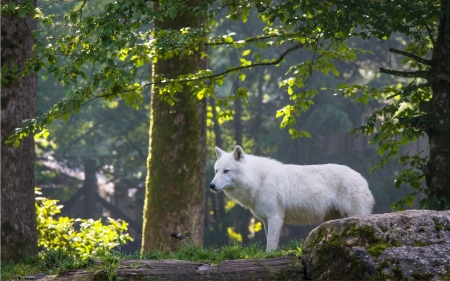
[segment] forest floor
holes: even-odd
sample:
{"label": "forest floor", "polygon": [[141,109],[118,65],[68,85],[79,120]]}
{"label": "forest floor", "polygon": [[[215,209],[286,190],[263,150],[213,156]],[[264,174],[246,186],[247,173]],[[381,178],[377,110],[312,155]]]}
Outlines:
{"label": "forest floor", "polygon": [[[123,268],[123,264],[132,261],[135,265],[140,263],[144,264],[152,260],[158,260],[162,262],[165,260],[173,260],[184,261],[208,265],[227,264],[228,261],[237,260],[272,260],[271,262],[276,264],[289,262],[290,259],[301,256],[303,243],[303,240],[292,240],[289,244],[275,251],[266,252],[265,247],[258,243],[252,243],[248,245],[237,244],[224,246],[216,248],[212,247],[204,248],[193,245],[189,245],[181,246],[177,252],[168,252],[156,250],[150,251],[143,254],[138,253],[128,254],[117,251],[101,251],[87,258],[74,257],[61,250],[50,249],[42,252],[35,256],[29,257],[18,263],[8,262],[1,264],[1,280],[59,280],[54,276],[62,276],[68,272],[81,271],[87,274],[93,274],[96,272],[101,272],[106,275],[104,277],[110,280],[117,279],[116,273],[119,268]],[[274,258],[289,257],[286,260]],[[47,279],[47,277],[53,276],[54,278]],[[234,265],[230,267],[239,267]]]}

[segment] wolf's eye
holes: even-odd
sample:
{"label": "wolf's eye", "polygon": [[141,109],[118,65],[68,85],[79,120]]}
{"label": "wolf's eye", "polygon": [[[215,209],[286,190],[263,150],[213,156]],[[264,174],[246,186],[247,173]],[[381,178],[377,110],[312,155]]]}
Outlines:
{"label": "wolf's eye", "polygon": [[229,171],[230,170],[226,169],[225,168],[224,173],[228,173]]}
{"label": "wolf's eye", "polygon": [[215,170],[215,173],[219,172],[217,171],[219,170]]}

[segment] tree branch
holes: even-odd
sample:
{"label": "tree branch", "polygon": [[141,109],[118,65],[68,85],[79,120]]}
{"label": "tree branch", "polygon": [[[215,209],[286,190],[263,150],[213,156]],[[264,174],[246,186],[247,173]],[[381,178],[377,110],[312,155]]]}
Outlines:
{"label": "tree branch", "polygon": [[431,60],[424,59],[413,54],[406,52],[402,51],[392,48],[390,48],[389,51],[394,53],[402,55],[410,58],[420,63],[431,66]]}
{"label": "tree branch", "polygon": [[[222,72],[221,73],[187,79],[164,79],[167,81],[164,83],[178,82],[183,83],[191,81],[202,80],[209,79],[222,76],[227,74],[241,70],[259,66],[266,66],[279,64],[287,55],[297,49],[301,48],[304,44],[300,43],[288,49],[283,53],[281,54],[279,58],[273,61],[269,62],[258,63],[249,65],[235,67]],[[153,84],[158,84],[162,82],[151,82],[144,86],[147,86]]]}
{"label": "tree branch", "polygon": [[428,25],[426,23],[425,26],[430,37],[431,43],[432,41],[433,48],[435,48],[435,43],[433,38],[432,33]]}
{"label": "tree branch", "polygon": [[380,68],[380,72],[383,73],[396,76],[411,78],[422,78],[428,80],[430,80],[430,72],[428,71],[419,71],[411,72],[397,71],[389,69],[384,68]]}
{"label": "tree branch", "polygon": [[436,77],[438,80],[443,80],[449,82],[450,82],[450,76],[449,74],[441,73],[442,74],[437,74]]}
{"label": "tree branch", "polygon": [[228,45],[236,45],[254,42],[263,40],[275,37],[284,36],[286,36],[286,34],[271,34],[269,35],[263,36],[250,38],[246,39],[243,43],[233,42],[207,42],[200,44],[195,44],[192,46],[209,46]]}

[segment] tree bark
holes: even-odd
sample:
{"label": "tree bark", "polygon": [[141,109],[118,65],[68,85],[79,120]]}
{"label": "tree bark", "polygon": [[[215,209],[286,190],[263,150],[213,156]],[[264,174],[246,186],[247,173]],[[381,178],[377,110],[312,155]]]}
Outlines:
{"label": "tree bark", "polygon": [[425,111],[428,115],[430,120],[435,120],[437,124],[437,128],[428,128],[427,133],[429,138],[430,150],[430,158],[427,166],[429,175],[427,175],[428,199],[428,208],[439,210],[443,210],[450,209],[450,110],[450,82],[446,80],[438,78],[450,74],[450,0],[441,0],[442,15],[439,24],[438,37],[433,50],[430,73],[431,78],[430,82],[433,94],[428,105],[425,105]]}
{"label": "tree bark", "polygon": [[[168,280],[187,280],[193,280],[197,281],[208,280],[218,281],[219,280],[279,280],[305,280],[302,266],[300,260],[294,256],[281,257],[259,260],[232,260],[223,262],[216,265],[206,264],[199,262],[191,262],[176,260],[122,260],[119,267],[114,273],[114,280]],[[108,280],[109,277],[107,272],[103,270],[99,270],[95,272],[82,270],[77,271],[69,271],[65,274],[60,276],[53,275],[35,279],[40,280],[52,280],[56,281],[75,280]]]}
{"label": "tree bark", "polygon": [[[190,241],[199,245],[203,244],[205,196],[206,182],[205,178],[206,170],[206,99],[199,100],[193,96],[191,91],[186,85],[183,92],[175,95],[176,103],[171,107],[157,92],[153,91],[151,106],[152,110],[150,133],[149,155],[147,163],[148,169],[146,184],[146,195],[144,207],[144,218],[142,251],[153,249],[174,250],[180,245],[169,236],[170,231],[184,232],[190,231]],[[181,58],[175,57],[168,59],[159,59],[153,66],[153,75],[163,75],[167,78],[174,78],[182,74],[193,73],[206,67],[206,60],[201,58],[199,53]],[[195,16],[193,12],[189,11],[178,15],[175,19],[165,18],[161,21],[155,21],[155,31],[169,29],[177,30],[183,27],[198,27],[204,19]],[[199,1],[184,1],[185,5],[194,7]],[[154,1],[154,8],[159,9],[158,5]]]}
{"label": "tree bark", "polygon": [[150,278],[158,278],[158,280],[193,280],[197,281],[206,280],[298,280],[304,280],[303,270],[300,261],[294,256],[283,257],[260,260],[234,260],[222,262],[217,265],[206,264],[198,262],[190,262],[174,260],[164,260],[160,261],[154,260],[136,260],[122,261],[121,265],[125,267],[116,271],[116,280],[142,280],[143,276]]}
{"label": "tree bark", "polygon": [[[1,256],[2,262],[10,260],[17,261],[23,258],[37,253],[37,229],[34,190],[35,186],[34,171],[34,140],[32,136],[22,141],[18,147],[4,144],[9,136],[14,133],[15,128],[21,127],[22,120],[31,118],[35,116],[35,106],[37,86],[37,75],[33,73],[25,77],[15,79],[6,77],[10,82],[2,83],[1,96]],[[30,34],[36,27],[36,21],[28,14],[23,20],[16,15],[2,14],[1,21],[1,66],[8,65],[10,70],[13,65],[17,65],[19,73],[23,70],[26,60],[32,56],[33,39]],[[15,1],[17,5],[25,1]],[[37,4],[33,0],[33,5]]]}

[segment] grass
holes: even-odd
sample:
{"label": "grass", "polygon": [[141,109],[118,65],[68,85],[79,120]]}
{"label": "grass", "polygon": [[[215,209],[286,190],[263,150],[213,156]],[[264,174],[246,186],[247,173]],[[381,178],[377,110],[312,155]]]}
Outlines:
{"label": "grass", "polygon": [[41,253],[35,256],[25,258],[25,259],[18,263],[8,262],[1,262],[1,280],[14,280],[26,276],[33,276],[41,274],[49,275],[50,274],[62,273],[68,270],[88,267],[92,264],[94,264],[92,259],[82,260],[69,255],[63,251],[51,249],[44,253],[46,254]]}
{"label": "grass", "polygon": [[[278,257],[288,255],[301,255],[303,244],[303,240],[292,240],[289,244],[275,251],[266,252],[265,247],[258,243],[252,243],[248,245],[236,244],[223,246],[216,249],[212,247],[204,248],[193,245],[183,246],[176,252],[170,252],[155,250],[145,252],[142,256],[137,252],[133,254],[127,254],[115,251],[101,251],[96,255],[88,259],[82,260],[69,255],[63,251],[51,249],[36,256],[27,258],[18,263],[7,262],[1,264],[1,280],[12,280],[30,276],[56,274],[61,274],[68,270],[83,269],[95,271],[101,269],[106,270],[111,279],[121,260],[136,260],[140,259],[147,260],[173,259],[211,264],[216,264],[227,260],[246,259],[262,259]],[[93,262],[98,259],[100,262]]]}

